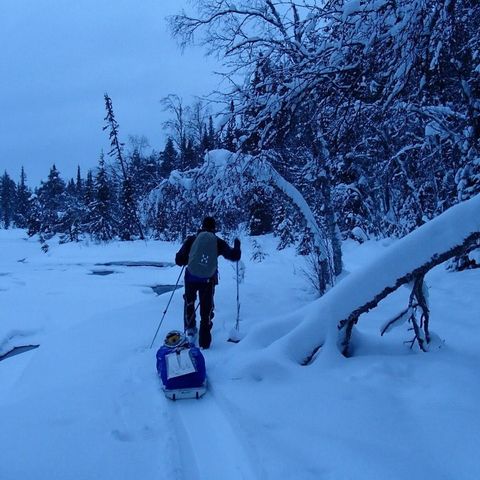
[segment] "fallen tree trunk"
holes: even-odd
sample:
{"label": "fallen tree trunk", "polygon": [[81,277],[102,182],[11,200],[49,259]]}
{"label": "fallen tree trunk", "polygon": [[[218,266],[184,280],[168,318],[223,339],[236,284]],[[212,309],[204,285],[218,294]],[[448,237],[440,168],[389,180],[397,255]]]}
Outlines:
{"label": "fallen tree trunk", "polygon": [[[417,293],[417,299],[421,294],[421,287],[425,275],[433,268],[457,256],[465,254],[477,247],[477,242],[480,238],[480,232],[475,232],[470,235],[459,245],[452,247],[448,250],[434,255],[431,259],[409,272],[396,279],[393,285],[387,286],[370,300],[352,312],[347,318],[339,321],[338,328],[344,337],[341,342],[343,355],[348,356],[349,345],[352,332],[354,326],[358,321],[361,314],[366,313],[378,305],[378,303],[401,286],[409,283],[414,282],[414,289]],[[427,344],[429,342],[428,333],[428,319],[424,326]],[[420,345],[421,350],[425,349]],[[417,331],[416,336],[418,340]]]}
{"label": "fallen tree trunk", "polygon": [[[403,285],[414,281],[414,290],[421,297],[421,285],[424,275],[434,267],[475,246],[480,238],[480,194],[471,199],[454,206],[439,216],[393,244],[378,258],[368,266],[349,275],[309,307],[302,321],[287,334],[273,342],[266,350],[271,354],[281,357],[286,357],[295,362],[301,364],[307,359],[313,360],[329,355],[347,354],[352,331],[361,314],[366,313],[377,305],[380,301]],[[428,330],[429,322],[427,317],[426,328],[424,323],[423,328]],[[418,304],[425,300],[417,297]],[[311,354],[322,347],[316,354]]]}

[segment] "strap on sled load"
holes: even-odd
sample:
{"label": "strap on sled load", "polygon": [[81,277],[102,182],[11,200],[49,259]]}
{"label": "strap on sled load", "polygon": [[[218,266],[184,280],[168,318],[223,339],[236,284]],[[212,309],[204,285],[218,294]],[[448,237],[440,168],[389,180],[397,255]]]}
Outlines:
{"label": "strap on sled load", "polygon": [[181,376],[196,372],[196,369],[193,363],[188,349],[181,349],[167,355],[166,354],[167,373],[167,380]]}

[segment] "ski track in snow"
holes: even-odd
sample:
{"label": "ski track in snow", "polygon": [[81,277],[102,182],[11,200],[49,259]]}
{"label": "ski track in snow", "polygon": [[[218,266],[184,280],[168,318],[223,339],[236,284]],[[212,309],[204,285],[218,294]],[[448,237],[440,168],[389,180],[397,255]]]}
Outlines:
{"label": "ski track in snow", "polygon": [[214,478],[234,480],[254,480],[266,477],[255,470],[252,455],[242,438],[240,433],[229,419],[228,413],[221,403],[217,401],[214,388],[209,384],[207,392],[201,399],[172,401],[165,399],[170,405],[179,445],[182,450],[181,461],[182,477],[186,480],[209,480]]}

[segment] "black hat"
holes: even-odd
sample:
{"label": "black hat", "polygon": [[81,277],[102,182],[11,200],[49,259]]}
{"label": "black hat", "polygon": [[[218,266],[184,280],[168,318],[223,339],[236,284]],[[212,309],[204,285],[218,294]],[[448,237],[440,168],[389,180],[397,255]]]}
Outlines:
{"label": "black hat", "polygon": [[203,229],[208,231],[215,232],[216,227],[215,220],[213,217],[210,217],[208,216],[203,219],[202,228]]}

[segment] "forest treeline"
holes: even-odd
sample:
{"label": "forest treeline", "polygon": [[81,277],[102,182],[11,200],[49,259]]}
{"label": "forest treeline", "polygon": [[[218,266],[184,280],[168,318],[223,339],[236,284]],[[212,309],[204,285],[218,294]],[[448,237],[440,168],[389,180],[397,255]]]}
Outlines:
{"label": "forest treeline", "polygon": [[213,192],[200,174],[209,171],[213,182],[216,173],[204,168],[210,151],[221,148],[265,162],[302,197],[322,231],[331,255],[331,268],[337,272],[336,243],[341,237],[402,236],[456,204],[480,192],[480,3],[476,0],[344,0],[308,1],[252,0],[239,2],[196,0],[194,15],[180,14],[169,19],[173,34],[185,48],[195,39],[224,63],[225,89],[214,98],[225,105],[220,115],[211,116],[205,103],[187,104],[172,94],[162,103],[171,116],[165,127],[168,138],[163,151],[151,151],[144,139],[134,138],[124,147],[121,131],[106,97],[106,128],[112,142],[112,153],[99,156],[97,169],[64,180],[54,165],[44,182],[30,190],[23,169],[18,184],[5,172],[0,185],[0,214],[3,227],[17,226],[44,236],[57,234],[65,241],[75,241],[87,235],[99,241],[148,237],[168,239],[180,238],[197,227],[205,213],[214,214],[227,232],[242,224],[251,235],[273,232],[279,236],[279,245],[296,244],[300,252],[312,252],[312,230],[297,204],[266,175],[256,174],[254,168],[221,170],[227,186],[232,177],[244,185],[243,196],[230,196],[217,181]]}

